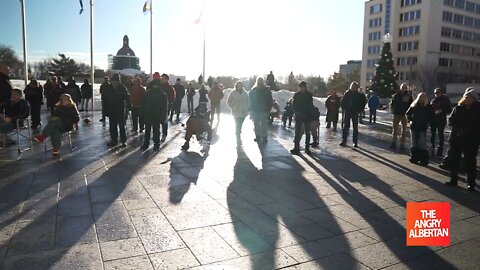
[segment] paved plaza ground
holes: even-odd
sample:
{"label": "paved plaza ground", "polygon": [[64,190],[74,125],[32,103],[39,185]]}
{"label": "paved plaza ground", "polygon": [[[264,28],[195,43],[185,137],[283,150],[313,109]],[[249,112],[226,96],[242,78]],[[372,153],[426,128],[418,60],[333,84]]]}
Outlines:
{"label": "paved plaza ground", "polygon": [[[172,125],[166,142],[157,153],[151,148],[145,152],[139,150],[143,135],[130,137],[127,148],[107,149],[108,128],[101,125],[96,114],[92,124],[81,123],[74,139],[77,150],[70,154],[67,143],[63,148],[61,157],[55,159],[38,144],[18,160],[14,147],[0,151],[0,269],[279,269],[478,269],[480,264],[480,193],[468,193],[462,180],[458,189],[445,187],[442,183],[448,180],[448,173],[438,168],[439,159],[435,158],[427,168],[409,164],[407,153],[396,153],[386,150],[390,136],[388,122],[360,126],[360,149],[338,147],[341,131],[327,130],[322,122],[320,146],[311,156],[293,156],[288,152],[293,146],[293,130],[276,125],[271,128],[268,144],[260,147],[253,141],[252,121],[245,121],[242,149],[236,149],[233,118],[225,114],[218,125],[209,150],[194,142],[188,152],[180,151],[185,131],[180,124]],[[446,201],[451,203],[451,245],[447,247],[405,247],[405,208],[408,201]]]}

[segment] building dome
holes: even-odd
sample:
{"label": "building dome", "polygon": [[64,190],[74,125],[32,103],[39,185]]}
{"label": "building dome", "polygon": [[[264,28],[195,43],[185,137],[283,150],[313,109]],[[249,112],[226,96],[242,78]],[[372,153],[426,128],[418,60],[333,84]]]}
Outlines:
{"label": "building dome", "polygon": [[121,49],[119,50],[118,51],[116,55],[119,56],[135,56],[135,54],[131,48],[129,46],[129,39],[127,35],[125,35],[123,39],[123,45]]}

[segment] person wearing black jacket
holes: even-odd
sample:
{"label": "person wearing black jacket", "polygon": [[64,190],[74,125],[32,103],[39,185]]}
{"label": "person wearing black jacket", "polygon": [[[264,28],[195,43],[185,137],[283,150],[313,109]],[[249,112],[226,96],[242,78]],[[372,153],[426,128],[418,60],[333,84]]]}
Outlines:
{"label": "person wearing black jacket", "polygon": [[350,89],[346,91],[341,100],[342,111],[344,114],[344,121],[342,141],[339,145],[343,147],[347,146],[347,141],[349,134],[350,124],[350,120],[352,121],[353,129],[353,139],[354,147],[357,148],[358,146],[358,122],[359,118],[358,116],[364,109],[367,102],[366,97],[364,94],[358,92],[359,84],[355,81],[350,84]]}
{"label": "person wearing black jacket", "polygon": [[76,104],[80,104],[82,99],[82,95],[80,89],[80,88],[76,83],[76,82],[73,77],[68,81],[67,87],[66,85],[65,89],[65,93],[70,95],[71,96],[74,103]]}
{"label": "person wearing black jacket", "polygon": [[333,123],[333,129],[335,130],[337,129],[337,125],[339,113],[340,103],[340,99],[335,92],[336,91],[332,91],[327,98],[325,102],[325,106],[327,110],[326,121],[327,124],[326,127],[328,130],[331,126],[332,121]]}
{"label": "person wearing black jacket", "polygon": [[439,143],[437,153],[438,156],[443,156],[444,136],[444,132],[447,121],[447,114],[450,114],[452,110],[450,101],[448,97],[444,94],[440,88],[436,88],[434,91],[435,97],[431,102],[431,106],[433,110],[434,114],[432,122],[430,127],[431,131],[431,147],[434,148],[435,146],[435,138],[438,130]]}
{"label": "person wearing black jacket", "polygon": [[41,123],[41,106],[43,103],[43,90],[42,86],[38,84],[38,82],[34,79],[32,79],[25,89],[24,92],[25,96],[25,100],[27,100],[30,106],[30,111],[32,123],[31,124],[31,128],[36,130]]}
{"label": "person wearing black jacket", "polygon": [[140,116],[143,120],[145,127],[145,132],[144,141],[141,149],[144,150],[148,149],[150,141],[150,135],[153,128],[153,134],[154,150],[157,151],[160,146],[160,125],[167,121],[168,113],[168,100],[167,96],[165,92],[161,90],[162,86],[160,80],[155,79],[151,81],[147,87],[147,90],[142,98],[140,108]]}
{"label": "person wearing black jacket", "polygon": [[81,104],[81,108],[82,112],[84,109],[87,113],[88,112],[88,108],[89,102],[92,98],[93,96],[93,91],[92,84],[89,83],[88,79],[85,79],[84,82],[81,87],[81,96],[82,100]]}
{"label": "person wearing black jacket", "polygon": [[273,101],[272,95],[270,90],[264,83],[264,78],[259,77],[255,85],[252,89],[249,94],[250,100],[250,109],[252,118],[254,123],[255,137],[254,141],[258,143],[263,143],[267,142],[268,130],[268,121],[269,113],[271,109]]}
{"label": "person wearing black jacket", "polygon": [[9,103],[12,90],[13,89],[9,76],[10,69],[8,65],[3,64],[1,65],[0,66],[0,105]]}
{"label": "person wearing black jacket", "polygon": [[105,125],[105,95],[110,87],[110,84],[109,77],[105,76],[107,77],[104,77],[104,82],[101,84],[100,89],[101,98],[102,110],[102,118],[98,121],[103,122],[103,125]]}
{"label": "person wearing black jacket", "polygon": [[[28,104],[22,97],[22,91],[18,89],[13,89],[11,92],[9,101],[0,105],[0,135],[6,136],[6,133],[16,128],[17,119],[18,120],[26,119],[29,114],[29,108]],[[9,141],[7,137],[7,145],[11,143],[13,144],[13,141]],[[22,125],[24,124],[20,123]]]}
{"label": "person wearing black jacket", "polygon": [[179,121],[179,116],[181,108],[182,101],[186,93],[185,92],[185,86],[181,84],[181,79],[177,77],[176,82],[173,86],[175,90],[175,100],[171,110],[170,119],[168,120],[172,121],[173,116],[176,112],[176,121]]}
{"label": "person wearing black jacket", "polygon": [[118,144],[118,131],[120,131],[120,139],[122,144],[121,147],[126,147],[126,140],[127,140],[125,128],[126,121],[125,114],[126,110],[131,110],[131,105],[130,96],[125,86],[120,82],[120,78],[119,74],[115,73],[112,77],[112,84],[108,86],[104,94],[105,112],[105,116],[109,117],[109,128],[111,140],[106,146],[113,147]]}
{"label": "person wearing black jacket", "polygon": [[313,111],[314,107],[313,102],[313,95],[307,91],[307,85],[305,81],[301,81],[299,84],[299,91],[296,92],[293,97],[293,109],[295,113],[295,129],[294,148],[290,150],[291,154],[298,155],[300,154],[300,141],[303,134],[303,129],[305,132],[305,152],[307,155],[311,155],[310,148],[310,129],[312,118]]}
{"label": "person wearing black jacket", "polygon": [[192,83],[188,83],[188,87],[186,95],[187,95],[187,101],[188,113],[191,114],[194,112],[194,106],[193,97],[196,93]]}
{"label": "person wearing black jacket", "polygon": [[433,116],[433,112],[431,107],[428,103],[427,97],[426,93],[423,92],[418,94],[417,98],[412,103],[406,113],[408,121],[411,121],[411,157],[410,162],[415,164],[420,161],[421,166],[427,166],[429,157],[426,145],[426,132],[432,120]]}
{"label": "person wearing black jacket", "polygon": [[449,125],[452,127],[450,139],[450,181],[445,183],[447,186],[458,186],[458,171],[462,153],[464,156],[464,163],[467,175],[468,191],[475,192],[476,180],[476,159],[480,142],[480,106],[473,87],[466,88],[466,90],[462,98],[454,109],[449,118]]}
{"label": "person wearing black jacket", "polygon": [[399,131],[399,124],[401,123],[402,127],[401,140],[400,145],[400,149],[403,150],[405,149],[405,140],[408,133],[407,128],[407,119],[405,114],[413,100],[411,93],[407,91],[409,86],[405,83],[402,83],[398,92],[392,96],[391,107],[393,114],[393,132],[392,142],[390,146],[391,149],[395,149],[398,135]]}

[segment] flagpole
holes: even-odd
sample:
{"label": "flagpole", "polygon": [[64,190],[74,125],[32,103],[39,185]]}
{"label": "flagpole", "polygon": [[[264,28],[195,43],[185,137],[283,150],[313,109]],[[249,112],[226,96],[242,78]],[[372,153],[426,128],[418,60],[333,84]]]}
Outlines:
{"label": "flagpole", "polygon": [[25,5],[24,0],[20,0],[21,4],[22,14],[22,28],[23,36],[22,34],[23,40],[23,48],[24,68],[24,73],[25,79],[24,77],[25,84],[25,88],[28,84],[28,68],[27,49],[26,29],[25,9]]}
{"label": "flagpole", "polygon": [[152,16],[153,11],[152,4],[153,4],[153,0],[151,0],[150,3],[150,79],[152,79],[153,73],[153,37],[153,14]]}
{"label": "flagpole", "polygon": [[[91,81],[92,91],[93,93],[94,81],[95,77],[94,76],[94,50],[93,31],[93,0],[90,0],[90,55],[91,75],[90,79]],[[94,117],[94,107],[95,109],[94,102],[94,98],[92,95],[92,120]]]}
{"label": "flagpole", "polygon": [[203,34],[203,78],[205,82],[206,79],[205,75],[206,57],[206,44],[205,25],[204,23],[203,31],[204,29]]}

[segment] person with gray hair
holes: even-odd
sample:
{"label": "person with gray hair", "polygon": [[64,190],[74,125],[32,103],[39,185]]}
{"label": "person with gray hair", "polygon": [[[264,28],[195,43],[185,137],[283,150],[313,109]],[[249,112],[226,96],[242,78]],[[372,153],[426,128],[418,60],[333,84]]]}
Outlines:
{"label": "person with gray hair", "polygon": [[449,124],[452,128],[449,142],[450,142],[449,156],[450,162],[450,181],[445,183],[448,186],[458,186],[458,176],[459,164],[463,153],[464,156],[464,163],[467,175],[468,191],[473,192],[475,191],[476,182],[476,159],[480,142],[480,107],[474,87],[470,87],[469,86],[449,117]]}
{"label": "person with gray hair", "polygon": [[353,126],[353,139],[354,147],[357,148],[358,146],[358,127],[359,115],[364,109],[367,102],[366,97],[364,94],[358,92],[359,86],[358,82],[355,81],[350,84],[350,88],[346,91],[341,100],[342,111],[344,114],[344,122],[342,140],[339,146],[346,147],[347,145],[347,140],[349,135],[350,123],[350,119]]}

